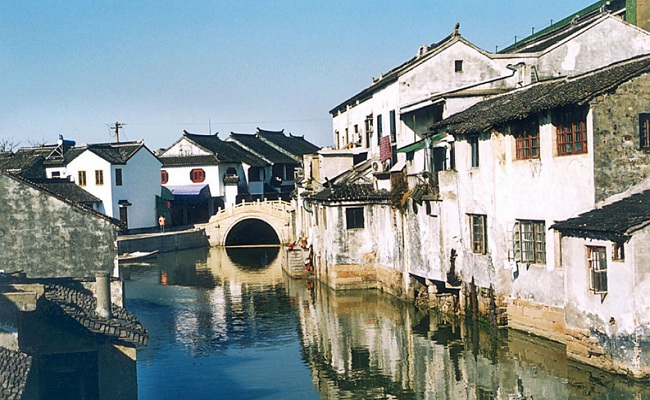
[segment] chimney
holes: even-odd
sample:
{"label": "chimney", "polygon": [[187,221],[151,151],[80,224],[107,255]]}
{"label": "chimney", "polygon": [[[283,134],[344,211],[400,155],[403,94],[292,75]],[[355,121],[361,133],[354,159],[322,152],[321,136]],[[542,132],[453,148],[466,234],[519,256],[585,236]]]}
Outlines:
{"label": "chimney", "polygon": [[99,316],[105,318],[111,318],[111,310],[112,306],[111,301],[110,280],[110,276],[108,272],[102,271],[97,271],[95,274],[96,279],[95,290],[95,294],[97,301],[96,311]]}

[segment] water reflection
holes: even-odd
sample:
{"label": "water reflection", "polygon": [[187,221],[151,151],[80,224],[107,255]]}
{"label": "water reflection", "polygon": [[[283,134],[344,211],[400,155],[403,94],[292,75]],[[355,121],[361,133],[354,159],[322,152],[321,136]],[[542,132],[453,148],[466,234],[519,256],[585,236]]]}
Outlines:
{"label": "water reflection", "polygon": [[487,329],[469,322],[430,314],[378,292],[334,292],[310,281],[289,279],[282,271],[283,251],[277,248],[254,252],[249,249],[214,249],[162,255],[152,266],[128,266],[131,278],[127,283],[128,305],[150,329],[150,345],[139,352],[138,365],[140,399],[191,398],[366,399],[370,398],[419,399],[580,399],[650,398],[650,386],[568,362],[562,345],[512,331]]}

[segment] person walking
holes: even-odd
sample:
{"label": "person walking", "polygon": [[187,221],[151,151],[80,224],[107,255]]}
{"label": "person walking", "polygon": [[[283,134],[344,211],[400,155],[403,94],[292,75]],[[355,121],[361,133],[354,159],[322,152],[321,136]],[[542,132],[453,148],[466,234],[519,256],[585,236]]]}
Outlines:
{"label": "person walking", "polygon": [[158,220],[158,222],[160,227],[160,231],[164,233],[165,232],[166,218],[162,215],[161,215]]}

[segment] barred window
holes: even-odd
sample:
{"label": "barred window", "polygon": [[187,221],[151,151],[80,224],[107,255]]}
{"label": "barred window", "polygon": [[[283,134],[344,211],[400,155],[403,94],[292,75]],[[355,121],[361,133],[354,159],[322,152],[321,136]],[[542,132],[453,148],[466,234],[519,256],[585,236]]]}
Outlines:
{"label": "barred window", "polygon": [[192,169],[190,172],[190,177],[192,182],[196,183],[200,183],[204,181],[205,179],[205,171],[202,169]]}
{"label": "barred window", "polygon": [[104,184],[103,171],[104,170],[95,170],[95,184],[98,185],[102,185]]}
{"label": "barred window", "polygon": [[87,182],[86,181],[86,171],[78,171],[78,185],[81,186],[86,186]]}
{"label": "barred window", "polygon": [[514,247],[515,259],[527,263],[537,263],[542,264],[546,263],[546,242],[545,221],[534,221],[520,220],[515,223],[513,243],[514,241]]}
{"label": "barred window", "polygon": [[587,247],[588,253],[588,263],[590,282],[590,290],[597,294],[602,294],[607,293],[608,289],[607,282],[607,266],[606,247],[589,246]]}
{"label": "barred window", "polygon": [[470,221],[470,225],[472,245],[472,251],[475,253],[486,254],[487,235],[486,226],[486,215],[471,215],[470,213],[469,217]]}
{"label": "barred window", "polygon": [[161,170],[161,184],[165,184],[167,183],[169,178],[168,176],[168,172],[164,170]]}

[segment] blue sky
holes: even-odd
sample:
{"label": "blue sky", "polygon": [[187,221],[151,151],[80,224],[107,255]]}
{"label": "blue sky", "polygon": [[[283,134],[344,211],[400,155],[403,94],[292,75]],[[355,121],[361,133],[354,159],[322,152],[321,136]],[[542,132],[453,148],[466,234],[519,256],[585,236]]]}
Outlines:
{"label": "blue sky", "polygon": [[330,109],[370,84],[371,79],[413,57],[420,45],[438,42],[452,31],[456,21],[461,23],[460,33],[468,40],[487,51],[505,47],[525,36],[595,2],[591,0],[557,0],[355,1],[264,0],[162,1],[44,1],[0,0],[0,139],[10,139],[24,146],[34,143],[54,143],[60,134],[81,144],[114,141],[109,128],[116,120],[124,124],[120,140],[143,140],[151,150],[168,147],[181,136],[183,130],[198,133],[218,132],[223,139],[231,132],[252,133],[258,127],[301,135],[322,147],[332,143]]}

